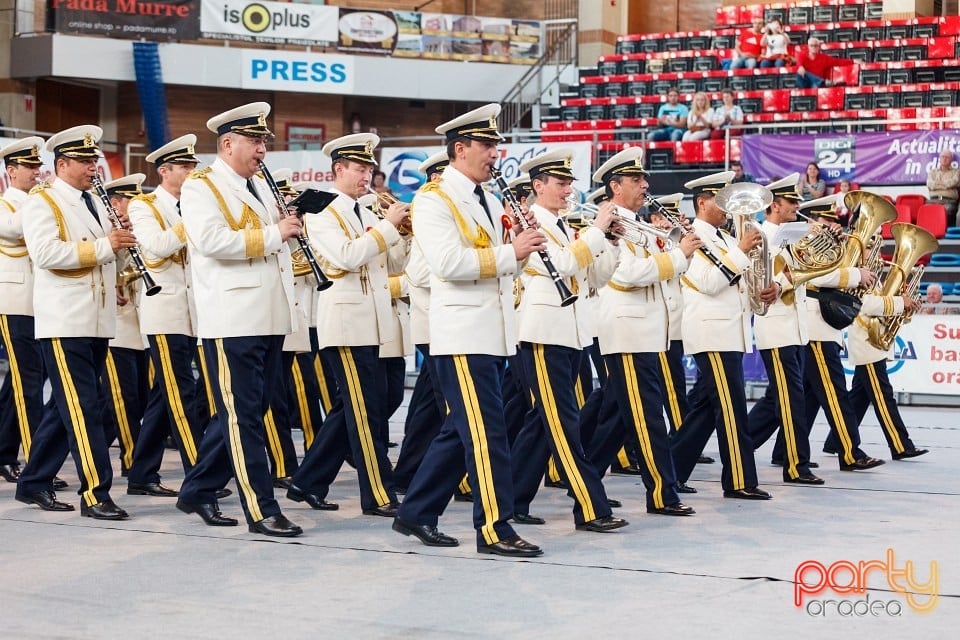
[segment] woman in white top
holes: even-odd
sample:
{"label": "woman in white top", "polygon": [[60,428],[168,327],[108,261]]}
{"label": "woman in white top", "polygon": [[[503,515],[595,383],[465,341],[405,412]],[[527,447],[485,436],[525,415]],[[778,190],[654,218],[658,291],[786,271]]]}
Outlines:
{"label": "woman in white top", "polygon": [[742,134],[741,126],[744,121],[744,115],[742,109],[734,103],[734,92],[729,89],[724,89],[721,94],[722,104],[710,109],[708,117],[712,127],[710,138],[715,139],[724,139],[727,128],[731,136],[737,136]]}
{"label": "woman in white top", "polygon": [[783,28],[781,23],[778,19],[774,19],[766,26],[765,33],[761,41],[763,52],[760,63],[760,68],[781,67],[787,64],[789,39],[783,32]]}
{"label": "woman in white top", "polygon": [[710,105],[707,95],[703,92],[697,92],[693,97],[687,119],[687,128],[682,137],[682,141],[689,141],[704,140],[709,138],[711,134],[711,123],[709,119]]}

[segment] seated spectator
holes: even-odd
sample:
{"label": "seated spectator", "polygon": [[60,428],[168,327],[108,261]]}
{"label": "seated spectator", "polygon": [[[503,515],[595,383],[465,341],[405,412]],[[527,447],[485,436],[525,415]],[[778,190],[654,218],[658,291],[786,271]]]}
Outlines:
{"label": "seated spectator", "polygon": [[925,295],[923,306],[920,312],[922,314],[956,314],[960,313],[960,306],[952,304],[943,303],[943,290],[941,285],[937,283],[932,283],[928,285]]}
{"label": "seated spectator", "polygon": [[374,170],[371,179],[370,185],[373,191],[378,193],[391,192],[386,182],[386,177],[385,173],[379,170]]}
{"label": "seated spectator", "polygon": [[807,166],[805,171],[800,180],[800,187],[801,195],[805,201],[819,198],[824,196],[826,189],[825,181],[821,178],[819,166],[815,162],[811,162]]}
{"label": "seated spectator", "polygon": [[708,139],[711,135],[711,126],[710,115],[711,109],[709,100],[707,94],[703,92],[697,92],[694,96],[692,100],[687,119],[687,131],[682,134],[682,141],[692,141]]}
{"label": "seated spectator", "polygon": [[750,174],[744,173],[742,165],[740,161],[732,161],[729,168],[735,173],[734,177],[731,182],[734,183],[751,183],[755,182],[755,178]]}
{"label": "seated spectator", "polygon": [[826,80],[833,67],[853,65],[853,60],[837,58],[821,52],[821,39],[812,36],[808,40],[806,49],[800,48],[797,55],[797,76],[798,83],[797,88],[818,88],[822,86],[830,87],[830,82]]}
{"label": "seated spectator", "polygon": [[839,194],[835,207],[835,211],[837,215],[839,224],[845,227],[849,226],[850,220],[850,211],[846,206],[843,199],[847,193],[852,189],[851,181],[843,178],[839,183],[836,193]]}
{"label": "seated spectator", "polygon": [[958,189],[960,189],[960,169],[953,167],[953,152],[946,150],[940,154],[938,167],[929,170],[926,184],[929,192],[928,203],[942,204],[947,212],[947,226],[956,226],[958,203]]}
{"label": "seated spectator", "polygon": [[728,129],[731,136],[738,136],[742,134],[742,129],[738,128],[744,123],[744,115],[742,109],[734,103],[734,92],[730,89],[724,89],[721,94],[722,104],[712,108],[708,116],[712,127],[709,138],[716,139],[724,139]]}
{"label": "seated spectator", "polygon": [[650,141],[680,141],[687,126],[688,107],[679,102],[679,91],[671,86],[667,94],[667,102],[660,106],[657,117],[659,126],[650,134]]}
{"label": "seated spectator", "polygon": [[753,18],[752,26],[744,29],[739,34],[735,47],[735,54],[730,65],[730,69],[734,70],[739,69],[752,69],[756,67],[762,51],[761,41],[763,36],[764,21],[761,15]]}
{"label": "seated spectator", "polygon": [[788,60],[788,47],[790,43],[789,38],[784,34],[782,24],[779,19],[773,19],[766,27],[765,33],[762,39],[761,43],[763,50],[760,60],[760,68],[784,67]]}

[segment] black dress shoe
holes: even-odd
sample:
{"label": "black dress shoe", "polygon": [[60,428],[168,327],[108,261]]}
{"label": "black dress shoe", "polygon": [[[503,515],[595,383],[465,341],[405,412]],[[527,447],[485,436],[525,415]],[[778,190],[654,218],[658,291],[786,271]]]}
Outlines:
{"label": "black dress shoe", "polygon": [[397,516],[399,505],[398,503],[390,503],[371,509],[366,509],[361,512],[365,515],[370,515],[394,518]]}
{"label": "black dress shoe", "polygon": [[527,514],[515,513],[512,519],[514,523],[522,525],[541,525],[546,524],[546,521],[542,518]]}
{"label": "black dress shoe", "polygon": [[68,488],[69,486],[67,482],[55,476],[52,481],[52,486],[53,490],[58,491]]}
{"label": "black dress shoe", "polygon": [[20,475],[20,466],[17,462],[12,464],[8,464],[0,465],[0,477],[4,478],[7,482],[16,483]]}
{"label": "black dress shoe", "polygon": [[610,473],[616,475],[641,475],[642,473],[641,469],[638,466],[632,465],[627,467],[623,467],[619,466],[611,467]]}
{"label": "black dress shoe", "polygon": [[911,448],[913,449],[908,449],[900,453],[893,453],[892,456],[894,460],[902,460],[917,457],[925,454],[930,451],[927,449],[923,449]]}
{"label": "black dress shoe", "polygon": [[810,473],[802,474],[795,478],[784,477],[784,482],[786,483],[810,485],[823,485],[824,481],[823,479]]}
{"label": "black dress shoe", "polygon": [[608,532],[628,525],[629,523],[624,519],[612,516],[605,517],[575,525],[577,530],[595,532]]}
{"label": "black dress shoe", "polygon": [[301,535],[303,532],[302,528],[288,520],[283,514],[278,515],[265,518],[248,526],[248,530],[252,533],[258,533],[264,535],[278,537],[295,537]]}
{"label": "black dress shoe", "polygon": [[[784,461],[771,460],[771,465],[781,467],[785,465]],[[807,465],[810,468],[819,468],[819,464],[813,461],[809,461]]]}
{"label": "black dress shoe", "polygon": [[454,501],[459,502],[473,502],[473,495],[471,491],[466,493],[454,493]]}
{"label": "black dress shoe", "polygon": [[683,482],[677,482],[676,489],[677,493],[695,494],[698,493],[697,489],[690,486]]}
{"label": "black dress shoe", "polygon": [[436,526],[430,525],[418,525],[406,523],[395,517],[392,527],[393,530],[406,536],[412,535],[416,537],[426,546],[449,547],[454,547],[459,545],[458,540],[452,537],[446,535],[439,531]]}
{"label": "black dress shoe", "polygon": [[233,518],[223,516],[220,511],[217,503],[193,504],[178,500],[176,507],[183,512],[188,514],[195,513],[199,515],[208,526],[238,526],[238,520]]}
{"label": "black dress shoe", "polygon": [[28,493],[16,493],[15,499],[27,504],[34,504],[47,511],[74,511],[75,507],[70,504],[58,501],[54,492],[47,490]]}
{"label": "black dress shoe", "polygon": [[289,490],[293,483],[292,477],[286,476],[287,477],[275,478],[273,480],[273,487],[276,488]]}
{"label": "black dress shoe", "polygon": [[667,505],[661,508],[648,508],[647,513],[660,515],[681,516],[688,516],[693,515],[696,513],[694,509],[685,505],[682,503],[677,503],[673,505]]}
{"label": "black dress shoe", "polygon": [[124,520],[129,517],[126,511],[120,508],[111,501],[105,501],[89,506],[81,503],[81,516],[89,517],[100,520]]}
{"label": "black dress shoe", "polygon": [[553,481],[547,479],[544,483],[544,487],[552,488],[567,489],[566,483],[561,480]]}
{"label": "black dress shoe", "polygon": [[840,471],[848,471],[867,470],[885,464],[884,460],[866,456],[856,460],[851,464],[847,464],[840,460]]}
{"label": "black dress shoe", "polygon": [[612,509],[615,508],[622,508],[622,502],[616,499],[608,498],[607,499],[608,506]]}
{"label": "black dress shoe", "polygon": [[127,495],[143,495],[161,497],[174,497],[178,496],[178,491],[166,487],[158,482],[148,483],[138,483],[128,482]]}
{"label": "black dress shoe", "polygon": [[756,487],[737,490],[724,491],[724,498],[730,498],[752,500],[767,500],[772,498],[771,494]]}
{"label": "black dress shoe", "polygon": [[699,464],[711,464],[715,463],[715,459],[711,457],[703,455],[699,455],[697,462]]}
{"label": "black dress shoe", "polygon": [[233,494],[231,489],[224,488],[216,491],[215,496],[218,500],[225,498]]}
{"label": "black dress shoe", "polygon": [[514,536],[493,544],[478,544],[477,549],[478,553],[497,555],[508,557],[517,557],[524,558],[541,556],[543,552],[539,546],[527,542],[518,536]]}
{"label": "black dress shoe", "polygon": [[325,501],[323,498],[315,494],[308,493],[291,484],[286,493],[287,498],[296,502],[306,502],[312,508],[318,510],[324,510],[333,511],[339,509],[339,505],[335,503]]}

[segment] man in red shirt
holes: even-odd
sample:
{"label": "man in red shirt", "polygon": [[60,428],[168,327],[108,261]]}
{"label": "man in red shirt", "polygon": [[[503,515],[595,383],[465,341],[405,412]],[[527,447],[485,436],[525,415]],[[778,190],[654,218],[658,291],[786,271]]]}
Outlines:
{"label": "man in red shirt", "polygon": [[797,56],[797,88],[817,88],[821,86],[831,86],[827,78],[834,67],[854,64],[851,60],[837,58],[821,52],[821,40],[815,37],[808,38],[806,50],[800,49]]}
{"label": "man in red shirt", "polygon": [[737,43],[735,47],[735,55],[731,62],[730,69],[734,70],[743,68],[752,69],[756,67],[762,51],[762,43],[764,21],[761,15],[753,18],[752,27],[746,28],[739,34]]}

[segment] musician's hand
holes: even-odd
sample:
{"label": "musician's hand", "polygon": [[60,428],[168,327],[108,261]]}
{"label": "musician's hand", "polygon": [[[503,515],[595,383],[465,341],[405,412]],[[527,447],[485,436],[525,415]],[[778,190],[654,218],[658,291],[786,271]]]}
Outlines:
{"label": "musician's hand", "polygon": [[704,246],[704,244],[700,238],[694,233],[688,233],[683,235],[679,243],[679,247],[686,258],[690,258],[696,251],[698,249]]}
{"label": "musician's hand", "polygon": [[116,210],[117,216],[121,224],[122,228],[126,229],[130,229],[132,228],[130,223],[129,218],[126,212],[122,212],[118,209]]}
{"label": "musician's hand", "polygon": [[[522,205],[522,212],[528,226],[533,229],[539,229],[539,224],[534,213],[528,209],[527,205]],[[519,221],[514,215],[514,219],[512,221],[515,226],[519,226]]]}
{"label": "musician's hand", "polygon": [[910,296],[903,296],[904,306],[904,312],[912,312],[914,313],[919,312],[922,307],[922,303]]}
{"label": "musician's hand", "polygon": [[409,218],[409,205],[398,201],[390,206],[385,213],[384,218],[399,229],[403,225],[406,223]]}
{"label": "musician's hand", "polygon": [[124,287],[118,284],[116,287],[116,297],[118,306],[125,306],[129,302],[129,298],[125,296]]}
{"label": "musician's hand", "polygon": [[770,304],[776,301],[779,296],[781,286],[776,282],[772,282],[769,286],[761,290],[759,294],[760,301]]}
{"label": "musician's hand", "polygon": [[609,201],[604,201],[598,208],[596,216],[592,225],[606,234],[617,221],[618,217],[616,210],[616,205]]}
{"label": "musician's hand", "polygon": [[739,241],[739,247],[742,252],[746,253],[758,246],[763,242],[762,232],[757,229],[749,229]]}
{"label": "musician's hand", "polygon": [[283,241],[300,235],[303,225],[302,221],[299,217],[290,215],[283,218],[278,222],[278,227]]}
{"label": "musician's hand", "polygon": [[136,246],[136,238],[132,232],[121,229],[114,229],[109,232],[107,237],[110,241],[113,252],[116,253],[123,249],[128,249]]}
{"label": "musician's hand", "polygon": [[869,269],[864,268],[860,268],[860,285],[865,287],[869,289],[873,288],[877,280],[877,276],[874,272]]}
{"label": "musician's hand", "polygon": [[517,260],[521,261],[525,259],[531,254],[537,251],[544,250],[546,246],[546,238],[544,234],[538,230],[530,228],[520,231],[514,238],[512,244]]}

